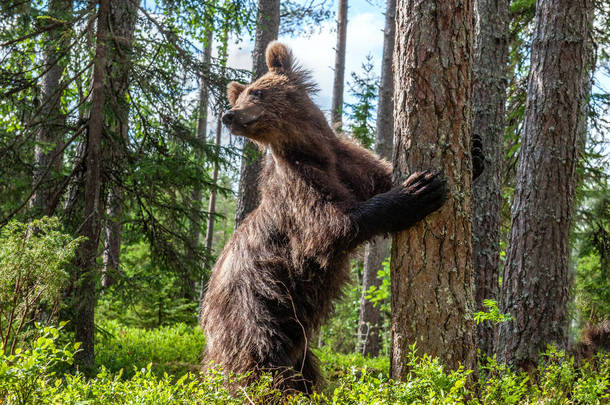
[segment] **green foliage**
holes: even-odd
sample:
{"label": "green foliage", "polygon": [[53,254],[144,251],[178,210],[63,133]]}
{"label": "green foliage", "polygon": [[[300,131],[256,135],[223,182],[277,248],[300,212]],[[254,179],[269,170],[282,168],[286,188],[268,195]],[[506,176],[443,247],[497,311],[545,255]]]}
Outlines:
{"label": "green foliage", "polygon": [[[126,328],[115,322],[103,325],[114,337],[100,336],[102,351],[108,351],[96,377],[87,380],[82,374],[61,372],[59,366],[71,364],[77,345],[59,345],[60,331],[54,328],[42,329],[40,338],[33,341],[31,349],[8,356],[0,354],[0,402],[9,404],[70,403],[101,404],[221,404],[270,403],[281,398],[283,404],[515,404],[526,403],[573,404],[602,404],[610,400],[610,356],[606,353],[576,367],[574,361],[552,347],[542,356],[540,366],[532,374],[518,373],[492,359],[481,365],[479,379],[473,382],[472,370],[446,371],[438,360],[425,355],[417,356],[414,345],[406,361],[410,371],[404,381],[393,381],[388,376],[388,358],[369,359],[357,354],[338,355],[328,348],[316,350],[328,380],[328,386],[308,397],[301,395],[283,397],[273,389],[270,376],[264,376],[258,383],[242,388],[229,388],[232,383],[237,383],[245,376],[225,375],[216,370],[207,375],[193,373],[199,362],[192,354],[201,352],[203,343],[198,347],[188,345],[201,332],[183,325],[151,331]],[[170,369],[156,367],[155,361],[183,362],[175,369],[177,378],[171,374]],[[139,358],[126,357],[128,352],[150,344]],[[112,356],[120,358],[125,363],[121,370],[133,370],[129,376],[117,369]]]}
{"label": "green foliage", "polygon": [[68,282],[68,274],[65,267],[72,259],[82,238],[75,239],[62,231],[57,218],[45,218],[27,223],[13,221],[0,230],[0,336],[2,349],[8,353],[13,353],[21,337],[20,334],[29,327],[34,319],[40,319],[43,312],[48,319],[55,313],[60,299],[61,290]]}
{"label": "green foliage", "polygon": [[389,365],[388,358],[383,356],[375,357],[366,357],[358,353],[348,353],[346,354],[334,352],[330,346],[325,346],[314,350],[320,361],[323,369],[327,377],[331,381],[345,376],[364,368],[367,368],[371,373],[375,372],[379,372],[385,375],[389,375]]}
{"label": "green foliage", "polygon": [[149,244],[143,241],[131,244],[124,244],[121,250],[122,272],[116,275],[116,282],[112,287],[106,290],[99,301],[97,311],[101,319],[118,319],[125,325],[149,328],[170,325],[181,322],[195,325],[197,304],[193,299],[181,298],[181,278],[174,272],[169,270],[161,263],[154,260]]}
{"label": "green foliage", "polygon": [[572,235],[577,246],[577,253],[575,277],[575,301],[581,327],[591,324],[595,324],[610,318],[610,195],[609,182],[605,180],[598,183],[599,190],[593,190],[585,186],[582,191],[585,197],[577,213],[576,224]]}
{"label": "green foliage", "polygon": [[[362,296],[361,291],[361,283],[354,282],[345,287],[343,298],[335,305],[334,310],[330,318],[321,328],[319,340],[324,348],[330,347],[334,352],[345,354],[354,352],[357,345],[356,327],[359,321],[360,300]],[[386,353],[389,349],[390,313],[390,260],[389,258],[382,263],[382,267],[378,272],[378,276],[382,281],[379,287],[370,286],[365,295],[365,299],[370,301],[381,310],[383,325],[380,331],[381,341]],[[362,263],[354,262],[351,268],[352,280],[357,280],[362,269]]]}
{"label": "green foliage", "polygon": [[526,373],[513,373],[508,366],[502,363],[498,363],[495,355],[493,358],[489,358],[479,366],[481,375],[478,383],[481,403],[486,404],[517,404],[522,403],[529,391],[529,385],[530,379]]}
{"label": "green foliage", "polygon": [[184,324],[177,324],[149,330],[121,325],[116,321],[108,321],[101,324],[97,333],[96,360],[99,366],[103,366],[111,373],[117,373],[122,369],[122,378],[131,378],[136,372],[150,364],[152,372],[160,376],[166,373],[181,376],[188,372],[195,372],[199,369],[200,358],[204,349],[205,341],[203,333],[198,327],[188,326]]}
{"label": "green foliage", "polygon": [[510,314],[502,314],[499,309],[496,301],[491,299],[484,299],[483,304],[488,310],[487,312],[483,311],[476,312],[474,315],[474,319],[477,325],[485,321],[490,321],[494,324],[497,324],[510,321],[512,318]]}
{"label": "green foliage", "polygon": [[[538,370],[538,382],[532,387],[533,395],[539,399],[548,401],[552,399],[557,403],[567,403],[570,399],[577,403],[599,403],[610,398],[610,357],[606,355],[598,355],[597,361],[590,362],[577,369],[573,358],[551,346],[542,354]],[[573,391],[576,395],[572,395]]]}
{"label": "green foliage", "polygon": [[362,66],[363,71],[361,76],[352,71],[352,80],[349,85],[351,95],[358,100],[353,104],[346,104],[347,108],[347,114],[352,122],[348,127],[353,137],[363,146],[370,149],[375,139],[375,102],[378,96],[379,78],[373,72],[372,56],[368,55]]}
{"label": "green foliage", "polygon": [[81,344],[67,344],[63,346],[57,346],[61,328],[45,327],[39,330],[40,335],[34,342],[32,348],[24,351],[17,349],[13,355],[0,351],[0,403],[17,404],[38,404],[48,401],[53,392],[53,387],[57,387],[58,378],[56,374],[58,367],[67,364],[72,364],[74,354]]}
{"label": "green foliage", "polygon": [[390,313],[390,300],[389,300],[391,292],[390,275],[390,257],[382,262],[382,268],[378,271],[377,276],[381,281],[379,287],[372,285],[365,293],[365,298],[372,303],[375,307],[380,308],[380,310],[389,315]]}
{"label": "green foliage", "polygon": [[[251,29],[254,3],[241,1],[205,2],[181,0],[156,3],[136,10],[137,17],[133,34],[107,44],[104,117],[104,135],[101,146],[101,177],[98,213],[104,226],[113,220],[122,224],[121,240],[124,245],[148,245],[148,254],[153,264],[124,279],[122,286],[132,286],[121,294],[137,302],[123,302],[123,307],[155,310],[156,324],[181,321],[193,322],[199,283],[213,258],[205,247],[191,243],[191,222],[197,219],[201,229],[205,228],[208,213],[191,203],[195,190],[202,190],[202,198],[207,200],[210,190],[231,195],[230,185],[221,188],[211,180],[211,168],[216,161],[225,169],[231,170],[230,161],[237,148],[216,148],[195,135],[197,108],[192,92],[199,82],[206,86],[210,96],[210,110],[217,110],[225,101],[226,84],[230,79],[246,80],[250,72],[228,68],[216,58],[209,64],[202,63],[198,45],[202,43],[210,30],[225,29],[237,37]],[[28,203],[33,192],[42,193],[46,211],[58,217],[66,229],[75,234],[82,227],[87,133],[85,129],[91,106],[92,71],[96,52],[97,2],[65,2],[72,5],[58,16],[51,6],[64,3],[5,1],[0,8],[0,59],[0,157],[0,227],[13,218],[31,219],[41,214]],[[41,95],[45,75],[55,62],[61,67],[60,79],[56,89],[60,103],[52,105]],[[104,215],[108,194],[117,195],[123,213],[117,219]],[[47,159],[35,159],[34,149],[49,153],[56,144],[62,147],[59,166]],[[39,134],[44,128],[53,130],[53,139],[41,142]],[[57,54],[49,63],[46,53],[54,44]],[[123,10],[129,2],[119,2],[114,7],[119,16]],[[143,316],[152,326],[153,313]],[[79,283],[74,284],[68,293],[79,290]],[[75,303],[68,294],[64,303]],[[112,27],[110,35],[115,35],[119,27]],[[49,41],[51,36],[65,39]]]}
{"label": "green foliage", "polygon": [[[334,306],[331,316],[320,330],[318,338],[318,343],[330,347],[333,351],[341,353],[350,353],[356,350],[356,326],[359,320],[359,306],[361,294],[360,284],[353,282],[344,288],[344,296]],[[352,265],[352,273],[358,271],[356,267]]]}

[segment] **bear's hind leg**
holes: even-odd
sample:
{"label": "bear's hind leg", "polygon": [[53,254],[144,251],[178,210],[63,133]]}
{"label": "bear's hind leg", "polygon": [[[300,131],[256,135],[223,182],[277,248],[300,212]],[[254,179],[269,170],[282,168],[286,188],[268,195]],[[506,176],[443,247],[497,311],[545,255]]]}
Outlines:
{"label": "bear's hind leg", "polygon": [[[319,365],[319,361],[317,357],[311,352],[308,348],[307,350],[304,361],[299,364],[299,371],[301,371],[304,381],[306,381],[308,390],[307,393],[310,394],[313,392],[313,388],[322,384],[323,380]],[[302,371],[300,368],[302,364]]]}
{"label": "bear's hind leg", "polygon": [[274,375],[274,387],[285,393],[303,393],[308,395],[313,393],[313,389],[316,385],[320,385],[323,381],[316,356],[310,350],[307,350],[304,360],[302,355],[292,367],[275,367],[272,371]]}

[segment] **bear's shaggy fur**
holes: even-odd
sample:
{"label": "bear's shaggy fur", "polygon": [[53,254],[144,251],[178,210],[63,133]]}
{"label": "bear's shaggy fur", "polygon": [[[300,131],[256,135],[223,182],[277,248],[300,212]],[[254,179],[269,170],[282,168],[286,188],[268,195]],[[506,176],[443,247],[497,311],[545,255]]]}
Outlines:
{"label": "bear's shaggy fur", "polygon": [[576,344],[571,347],[570,352],[579,363],[583,360],[590,360],[593,356],[599,352],[605,352],[610,353],[610,321],[606,320],[598,324],[594,325],[589,325],[582,331],[580,339]]}
{"label": "bear's shaggy fur", "polygon": [[442,206],[447,196],[447,186],[438,174],[429,172],[415,173],[400,186],[392,188],[390,165],[355,143],[339,137],[331,130],[323,114],[310,99],[311,92],[316,90],[307,73],[296,64],[289,49],[276,41],[268,46],[266,55],[269,72],[248,87],[234,82],[228,84],[228,98],[233,107],[222,119],[233,133],[250,138],[269,151],[260,181],[260,205],[245,219],[226,246],[213,270],[202,306],[202,323],[207,339],[204,368],[211,363],[231,372],[252,372],[251,379],[255,379],[263,370],[274,373],[276,385],[283,390],[309,392],[321,379],[316,358],[308,348],[309,341],[330,312],[333,300],[340,296],[341,289],[348,279],[347,255],[356,246],[377,234],[403,230]]}

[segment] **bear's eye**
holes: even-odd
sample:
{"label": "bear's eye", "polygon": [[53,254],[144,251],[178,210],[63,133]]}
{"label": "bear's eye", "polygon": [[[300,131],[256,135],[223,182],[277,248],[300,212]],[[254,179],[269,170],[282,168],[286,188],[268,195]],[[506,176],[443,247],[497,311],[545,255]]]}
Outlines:
{"label": "bear's eye", "polygon": [[250,94],[254,97],[261,100],[263,99],[264,94],[263,90],[258,89],[256,90],[252,90]]}

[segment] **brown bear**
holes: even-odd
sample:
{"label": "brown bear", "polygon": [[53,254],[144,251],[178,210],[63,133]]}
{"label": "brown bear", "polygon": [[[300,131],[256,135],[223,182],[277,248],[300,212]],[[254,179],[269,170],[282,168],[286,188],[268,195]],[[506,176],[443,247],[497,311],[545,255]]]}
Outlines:
{"label": "brown bear", "polygon": [[269,151],[260,180],[260,204],[244,221],[227,244],[213,270],[202,305],[202,324],[207,340],[204,368],[211,363],[231,372],[242,373],[251,372],[249,382],[265,371],[272,372],[277,387],[284,391],[310,392],[321,379],[316,358],[308,348],[311,338],[327,317],[349,276],[347,262],[349,252],[359,244],[378,234],[404,230],[442,206],[447,197],[447,184],[438,174],[429,171],[412,174],[402,185],[392,188],[390,165],[362,147],[335,134],[310,96],[317,87],[310,81],[310,74],[295,63],[291,51],[281,43],[273,42],[267,47],[266,58],[269,72],[248,86],[233,82],[228,85],[228,98],[232,107],[221,120],[235,134],[247,137]]}
{"label": "brown bear", "polygon": [[589,325],[583,330],[579,341],[570,348],[569,353],[574,356],[575,360],[580,364],[584,360],[589,360],[599,352],[605,352],[610,353],[610,321],[606,320],[598,324],[593,324]]}

